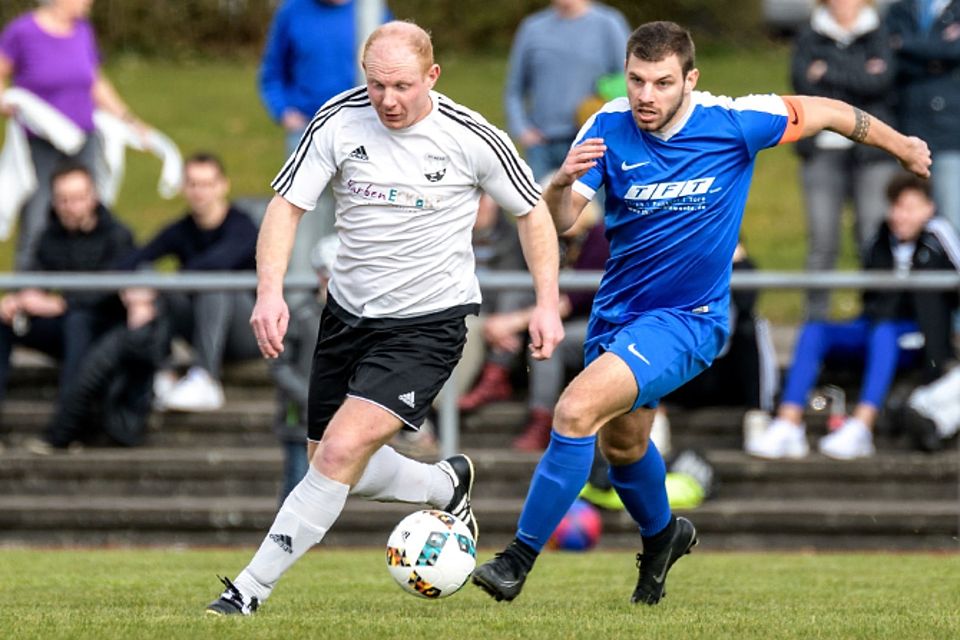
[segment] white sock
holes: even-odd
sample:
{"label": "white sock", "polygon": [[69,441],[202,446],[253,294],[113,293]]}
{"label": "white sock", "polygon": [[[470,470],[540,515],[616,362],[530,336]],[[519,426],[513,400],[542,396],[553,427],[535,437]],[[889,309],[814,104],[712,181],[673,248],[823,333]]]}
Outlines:
{"label": "white sock", "polygon": [[453,499],[453,486],[451,478],[436,465],[423,463],[403,456],[385,444],[371,456],[366,469],[350,493],[369,500],[385,502],[425,503],[438,508],[444,508]]}
{"label": "white sock", "polygon": [[344,506],[349,490],[348,485],[332,480],[310,466],[304,478],[291,492],[282,505],[270,530],[249,564],[239,575],[234,582],[245,598],[256,597],[262,602],[266,600],[278,580],[305,552],[320,541],[339,516]]}

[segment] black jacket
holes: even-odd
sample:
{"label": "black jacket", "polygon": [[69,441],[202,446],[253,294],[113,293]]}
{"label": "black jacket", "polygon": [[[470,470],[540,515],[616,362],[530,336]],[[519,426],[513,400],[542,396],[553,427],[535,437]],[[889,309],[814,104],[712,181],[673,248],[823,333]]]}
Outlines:
{"label": "black jacket", "polygon": [[[871,320],[909,319],[917,322],[925,338],[924,357],[925,377],[932,379],[944,372],[944,366],[954,355],[951,340],[951,314],[958,306],[958,295],[956,291],[880,291],[874,290],[863,293],[863,312]],[[917,240],[911,264],[912,271],[933,270],[960,270],[960,241],[950,225],[943,219],[935,218],[928,223]],[[894,269],[893,242],[888,225],[884,221],[865,258],[865,269],[890,271]]]}
{"label": "black jacket", "polygon": [[923,138],[934,152],[945,150],[960,150],[960,39],[945,40],[943,32],[960,28],[960,0],[952,1],[934,23],[930,31],[925,33],[920,30],[917,19],[917,0],[903,0],[892,5],[887,13],[886,26],[897,55],[897,74],[896,109],[899,126],[905,133]]}
{"label": "black jacket", "polygon": [[[133,236],[129,229],[114,217],[105,206],[97,205],[97,225],[89,233],[73,232],[66,230],[51,208],[47,227],[38,241],[32,269],[49,272],[104,271],[113,268],[118,259],[127,254],[134,248]],[[85,307],[91,309],[115,311],[120,302],[115,293],[109,293],[72,291],[63,293],[68,307],[74,309]]]}
{"label": "black jacket", "polygon": [[[859,36],[846,46],[827,36],[817,32],[808,24],[796,37],[791,66],[792,84],[796,94],[825,97],[841,100],[864,110],[887,123],[893,123],[894,115],[891,99],[895,74],[894,58],[886,30],[882,25],[877,29]],[[878,149],[864,145],[855,145],[850,151],[858,161],[873,161],[885,158],[886,153]],[[827,72],[816,82],[811,82],[807,77],[807,71],[811,64],[819,59],[827,64]],[[813,138],[807,138],[797,142],[796,150],[804,158],[817,150]],[[867,73],[867,62],[874,59],[882,60],[885,68],[881,73]]]}

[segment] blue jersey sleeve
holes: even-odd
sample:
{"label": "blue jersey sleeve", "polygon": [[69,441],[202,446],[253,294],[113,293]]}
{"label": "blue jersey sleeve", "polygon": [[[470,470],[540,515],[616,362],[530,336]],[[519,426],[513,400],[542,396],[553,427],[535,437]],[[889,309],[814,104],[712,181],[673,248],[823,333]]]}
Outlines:
{"label": "blue jersey sleeve", "polygon": [[778,145],[783,139],[789,123],[790,116],[784,99],[777,95],[769,94],[767,95],[753,95],[737,98],[731,101],[730,107],[740,125],[744,140],[751,157],[763,149]]}
{"label": "blue jersey sleeve", "polygon": [[[601,185],[604,177],[606,156],[597,159],[597,163],[574,183],[573,189],[591,201]],[[602,109],[589,118],[580,129],[571,148],[580,144],[585,140],[591,138],[605,138],[604,123],[605,114],[614,102],[626,101],[622,98],[606,104]]]}

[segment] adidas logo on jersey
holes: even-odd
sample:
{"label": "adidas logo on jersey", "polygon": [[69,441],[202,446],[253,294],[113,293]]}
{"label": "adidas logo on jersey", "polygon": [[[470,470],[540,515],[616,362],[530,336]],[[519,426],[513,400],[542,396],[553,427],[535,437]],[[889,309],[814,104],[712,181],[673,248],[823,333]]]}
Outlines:
{"label": "adidas logo on jersey", "polygon": [[284,551],[289,554],[293,554],[292,543],[292,537],[285,534],[270,534],[269,538],[279,546]]}
{"label": "adidas logo on jersey", "polygon": [[405,393],[398,396],[398,399],[406,405],[411,408],[415,408],[415,391],[410,391],[412,392]]}
{"label": "adidas logo on jersey", "polygon": [[349,155],[349,157],[357,160],[364,161],[369,161],[369,158],[363,144],[352,151]]}

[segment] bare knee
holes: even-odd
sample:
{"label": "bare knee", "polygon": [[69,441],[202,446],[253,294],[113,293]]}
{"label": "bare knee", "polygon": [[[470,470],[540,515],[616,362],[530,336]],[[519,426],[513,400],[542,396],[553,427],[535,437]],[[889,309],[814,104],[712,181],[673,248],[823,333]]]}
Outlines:
{"label": "bare knee", "polygon": [[554,414],[554,429],[558,434],[568,437],[582,438],[595,434],[601,426],[598,422],[596,411],[589,399],[581,395],[564,393],[557,403]]}
{"label": "bare knee", "polygon": [[325,474],[335,473],[347,466],[349,462],[355,459],[356,455],[355,448],[348,443],[336,438],[323,439],[321,444],[317,447],[311,459],[312,465]]}

